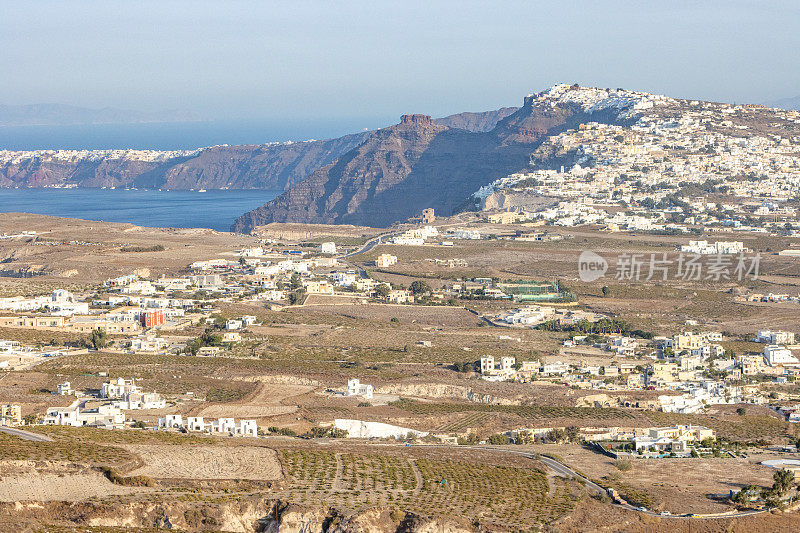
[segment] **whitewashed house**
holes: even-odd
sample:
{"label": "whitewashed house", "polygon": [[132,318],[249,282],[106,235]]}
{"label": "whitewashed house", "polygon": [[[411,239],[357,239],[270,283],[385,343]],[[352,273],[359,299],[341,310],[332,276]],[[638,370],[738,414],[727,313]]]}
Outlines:
{"label": "whitewashed house", "polygon": [[234,433],[237,435],[249,437],[257,437],[257,428],[256,421],[251,419],[246,420],[241,420],[235,424],[235,429]]}
{"label": "whitewashed house", "polygon": [[373,399],[373,386],[361,384],[359,379],[355,378],[352,378],[348,380],[347,396],[360,396],[368,400]]}
{"label": "whitewashed house", "polygon": [[203,432],[205,429],[206,423],[205,425],[203,417],[188,417],[186,423],[186,429],[191,432]]}
{"label": "whitewashed house", "polygon": [[235,434],[236,426],[234,418],[220,418],[220,419],[211,421],[209,425],[209,429],[211,433],[226,433]]}
{"label": "whitewashed house", "polygon": [[183,425],[183,420],[182,415],[178,414],[168,414],[163,417],[158,419],[158,427],[162,429],[180,429]]}

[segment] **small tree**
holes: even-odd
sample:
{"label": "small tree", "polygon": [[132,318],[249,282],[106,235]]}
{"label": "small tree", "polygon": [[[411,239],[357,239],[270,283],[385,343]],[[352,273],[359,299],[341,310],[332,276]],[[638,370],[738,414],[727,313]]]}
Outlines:
{"label": "small tree", "polygon": [[565,431],[567,440],[571,442],[575,442],[579,439],[580,429],[576,426],[568,426]]}
{"label": "small tree", "polygon": [[415,295],[427,294],[432,292],[431,287],[424,281],[420,280],[416,280],[410,284],[409,290]]}
{"label": "small tree", "polygon": [[795,479],[795,476],[793,472],[785,468],[775,472],[773,476],[774,481],[772,489],[773,492],[780,496],[784,495],[794,483]]}
{"label": "small tree", "polygon": [[386,284],[379,284],[375,289],[376,296],[383,299],[387,299],[392,289]]}
{"label": "small tree", "polygon": [[601,289],[601,290],[603,297],[608,297],[610,294],[610,288],[607,286],[603,286]]}
{"label": "small tree", "polygon": [[740,407],[736,409],[736,413],[740,416],[742,416],[746,415],[746,410],[744,407]]}
{"label": "small tree", "polygon": [[92,331],[89,340],[91,347],[96,350],[99,350],[103,348],[107,345],[107,339],[105,330],[102,328],[97,328]]}
{"label": "small tree", "polygon": [[293,289],[297,289],[301,287],[302,285],[302,281],[299,274],[297,272],[293,272],[290,279],[290,287]]}

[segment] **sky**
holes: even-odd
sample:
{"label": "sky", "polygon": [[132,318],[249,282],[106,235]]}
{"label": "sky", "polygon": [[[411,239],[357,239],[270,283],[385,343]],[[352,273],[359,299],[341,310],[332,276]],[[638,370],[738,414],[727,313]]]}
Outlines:
{"label": "sky", "polygon": [[107,1],[0,1],[0,104],[61,103],[96,108],[104,106],[149,111],[184,109],[210,119],[266,118],[272,120],[362,118],[371,121],[413,112],[442,116],[463,111],[477,111],[521,104],[525,95],[562,82],[604,87],[621,87],[687,98],[735,102],[760,102],[800,95],[800,1],[754,1],[475,1],[265,1]]}

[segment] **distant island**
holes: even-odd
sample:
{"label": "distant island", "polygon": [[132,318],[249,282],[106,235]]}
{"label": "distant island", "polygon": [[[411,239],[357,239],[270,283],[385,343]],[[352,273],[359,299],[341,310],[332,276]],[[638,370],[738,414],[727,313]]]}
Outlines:
{"label": "distant island", "polygon": [[43,103],[41,104],[11,105],[0,104],[0,127],[21,126],[40,126],[106,124],[119,124],[165,122],[180,122],[195,121],[200,119],[199,115],[190,111],[180,110],[171,110],[159,112],[146,112],[108,107],[95,109],[56,103]]}

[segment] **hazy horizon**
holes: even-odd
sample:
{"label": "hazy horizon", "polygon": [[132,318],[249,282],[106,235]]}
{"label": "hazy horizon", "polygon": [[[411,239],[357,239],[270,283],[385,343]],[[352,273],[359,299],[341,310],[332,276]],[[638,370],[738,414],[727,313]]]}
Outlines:
{"label": "hazy horizon", "polygon": [[96,109],[110,107],[150,113],[177,109],[192,112],[206,120],[335,120],[360,116],[368,127],[404,113],[417,112],[435,116],[521,105],[524,95],[561,82],[606,87],[620,87],[694,99],[756,103],[796,97],[800,92],[800,72],[794,68],[800,36],[793,23],[800,18],[800,5],[788,2],[712,1],[701,5],[683,0],[665,5],[628,1],[563,5],[559,2],[439,2],[432,5],[419,2],[393,3],[348,1],[339,3],[177,2],[110,3],[95,1],[5,2],[0,28],[1,64],[5,77],[0,103],[11,105],[55,103]]}

